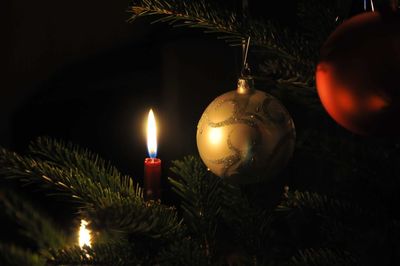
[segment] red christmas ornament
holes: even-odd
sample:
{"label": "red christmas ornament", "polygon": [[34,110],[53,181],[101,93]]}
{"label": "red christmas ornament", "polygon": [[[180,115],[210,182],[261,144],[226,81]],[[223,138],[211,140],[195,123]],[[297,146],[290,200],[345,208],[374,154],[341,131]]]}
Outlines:
{"label": "red christmas ornament", "polygon": [[346,21],[333,32],[324,45],[321,50],[320,60],[316,72],[316,83],[319,96],[324,107],[331,117],[338,123],[347,129],[355,133],[365,135],[399,135],[400,130],[400,17],[394,12],[385,13],[373,12],[368,12],[354,17]]}

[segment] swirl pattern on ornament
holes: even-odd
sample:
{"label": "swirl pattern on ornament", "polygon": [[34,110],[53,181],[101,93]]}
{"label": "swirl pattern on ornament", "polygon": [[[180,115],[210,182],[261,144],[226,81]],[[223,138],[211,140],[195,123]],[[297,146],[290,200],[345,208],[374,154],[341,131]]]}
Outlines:
{"label": "swirl pattern on ornament", "polygon": [[[214,111],[218,112],[218,109],[222,107],[226,103],[232,103],[233,107],[234,107],[232,115],[226,119],[220,122],[212,122],[206,112],[205,118],[207,123],[211,128],[215,128],[238,124],[242,124],[247,126],[255,130],[256,134],[255,138],[249,146],[247,151],[243,151],[233,145],[232,136],[236,128],[230,129],[227,140],[227,147],[233,154],[219,159],[209,160],[212,163],[218,164],[222,164],[224,169],[222,175],[225,176],[230,169],[235,165],[239,163],[243,158],[245,154],[250,155],[253,153],[252,151],[257,144],[261,138],[261,134],[259,126],[256,121],[264,122],[261,116],[256,113],[246,111],[249,105],[251,96],[236,95],[234,99],[228,99],[220,100],[215,107]],[[261,108],[265,110],[264,103]],[[254,158],[250,158],[250,162],[254,160]],[[261,110],[258,107],[257,110]]]}
{"label": "swirl pattern on ornament", "polygon": [[237,177],[241,176],[247,180],[239,180],[239,182],[250,182],[262,176],[274,175],[280,165],[284,165],[290,157],[293,151],[295,134],[293,122],[288,112],[278,100],[262,91],[255,90],[248,94],[240,94],[235,91],[228,92],[218,97],[207,107],[198,124],[197,137],[197,144],[202,160],[213,173],[221,177],[225,177],[233,180]]}

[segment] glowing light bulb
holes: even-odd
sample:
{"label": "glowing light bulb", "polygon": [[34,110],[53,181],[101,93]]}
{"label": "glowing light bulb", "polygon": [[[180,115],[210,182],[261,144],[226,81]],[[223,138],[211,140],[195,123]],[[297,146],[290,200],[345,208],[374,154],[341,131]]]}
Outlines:
{"label": "glowing light bulb", "polygon": [[82,219],[80,224],[79,233],[79,245],[82,249],[85,246],[91,247],[91,232],[85,227],[89,224],[88,223],[87,221]]}

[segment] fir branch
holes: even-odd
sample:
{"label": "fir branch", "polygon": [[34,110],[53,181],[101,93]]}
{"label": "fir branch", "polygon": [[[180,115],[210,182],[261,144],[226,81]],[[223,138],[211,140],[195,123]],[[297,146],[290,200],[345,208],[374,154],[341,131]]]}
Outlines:
{"label": "fir branch", "polygon": [[143,202],[143,191],[139,186],[134,184],[133,179],[127,176],[122,176],[116,168],[107,163],[96,155],[86,150],[77,147],[71,144],[65,144],[62,142],[44,138],[40,138],[36,141],[31,143],[30,148],[33,157],[29,156],[22,156],[4,149],[0,149],[0,174],[8,178],[18,179],[25,183],[30,184],[35,183],[46,189],[56,189],[60,195],[69,194],[75,200],[80,202],[86,208],[100,207],[105,208],[116,203],[120,203]]}
{"label": "fir branch", "polygon": [[[256,208],[250,204],[239,188],[226,182],[222,179],[209,172],[198,157],[191,156],[187,156],[182,160],[173,162],[174,166],[170,169],[180,177],[176,179],[169,178],[173,189],[182,199],[181,207],[184,213],[184,220],[191,230],[193,239],[197,237],[203,242],[203,249],[206,248],[205,252],[215,259],[224,261],[226,258],[217,253],[218,247],[223,242],[227,249],[233,246],[243,249],[244,254],[249,254],[252,256],[249,261],[260,259],[265,255],[266,246],[270,245],[267,239],[270,232],[271,221],[272,217],[268,211],[262,208]],[[220,239],[221,234],[227,237],[229,233],[229,240],[225,239]]]}
{"label": "fir branch", "polygon": [[271,225],[273,218],[270,211],[259,206],[255,206],[249,202],[248,197],[242,192],[240,188],[225,182],[221,195],[222,199],[222,215],[227,227],[233,232],[235,244],[241,247],[245,252],[253,257],[251,260],[258,260],[265,256],[266,251],[271,243],[269,240],[271,231]]}
{"label": "fir branch", "polygon": [[375,212],[373,211],[366,211],[357,205],[348,201],[331,198],[325,195],[321,195],[317,193],[311,193],[307,191],[303,192],[298,191],[290,192],[289,191],[285,193],[285,200],[278,205],[277,208],[278,211],[287,211],[292,209],[299,208],[310,209],[324,216],[339,217],[345,217],[350,214],[353,216],[365,216],[369,217],[374,216]]}
{"label": "fir branch", "polygon": [[315,91],[315,77],[314,77],[316,62],[318,61],[319,49],[331,32],[342,22],[343,18],[338,16],[339,11],[337,10],[335,1],[327,0],[304,0],[298,2],[298,20],[300,24],[300,29],[301,33],[295,33],[299,36],[293,36],[293,33],[287,34],[285,32],[279,34],[287,35],[282,37],[287,45],[294,48],[291,53],[298,54],[298,58],[302,58],[301,60],[293,61],[282,60],[279,56],[270,58],[260,65],[260,71],[266,73],[278,83],[283,85],[287,84],[289,85],[307,89],[311,88]]}
{"label": "fir branch", "polygon": [[306,37],[310,41],[310,45],[313,45],[315,50],[318,50],[320,46],[324,43],[327,38],[331,33],[343,20],[351,4],[350,0],[333,1],[331,0],[303,0],[299,1],[298,12],[299,21]]}
{"label": "fir branch", "polygon": [[13,192],[9,191],[0,191],[0,206],[10,218],[21,226],[21,234],[34,242],[42,252],[50,248],[58,248],[67,243],[67,237],[61,230],[57,228],[51,220],[35,208],[25,199]]}
{"label": "fir branch", "polygon": [[195,239],[187,237],[179,241],[174,242],[172,245],[168,246],[160,252],[159,259],[160,265],[171,266],[188,266],[186,265],[200,266],[209,265],[208,257],[204,256],[204,251],[201,247],[201,243]]}
{"label": "fir branch", "polygon": [[[43,188],[51,190],[57,189],[56,195],[69,195],[73,200],[81,203],[84,208],[93,208],[94,205],[98,206],[107,207],[115,202],[130,201],[132,200],[122,195],[117,191],[113,191],[108,187],[101,186],[101,183],[89,178],[77,168],[62,168],[57,166],[53,163],[32,158],[28,156],[21,156],[13,152],[8,151],[4,149],[0,149],[0,164],[2,167],[0,170],[0,175],[12,179],[17,179],[26,184],[37,184]],[[132,190],[132,194],[136,195],[134,199],[141,195],[141,190]],[[131,187],[133,189],[133,183]]]}
{"label": "fir branch", "polygon": [[62,249],[50,251],[51,257],[47,262],[48,265],[95,265],[104,266],[113,265],[117,266],[134,265],[153,265],[154,257],[145,250],[139,250],[136,245],[123,243],[124,244],[95,244],[91,247],[86,246],[83,248],[76,246],[69,247]]}
{"label": "fir branch", "polygon": [[275,82],[277,86],[281,86],[288,87],[292,90],[307,90],[313,93],[312,94],[313,98],[316,98],[316,93],[314,85],[315,83],[314,73],[315,67],[315,60],[301,61],[303,60],[294,61],[282,60],[282,58],[276,57],[270,57],[269,59],[260,64],[259,68],[261,72],[265,73],[271,79]]}
{"label": "fir branch", "polygon": [[133,14],[130,21],[133,21],[139,17],[156,15],[160,17],[154,20],[153,23],[162,22],[168,23],[176,27],[182,27],[199,28],[203,29],[208,33],[218,33],[222,35],[221,38],[234,45],[241,45],[244,36],[240,31],[241,23],[238,17],[235,13],[224,10],[220,10],[203,0],[198,1],[162,0],[133,0],[131,6],[130,10]]}
{"label": "fir branch", "polygon": [[168,178],[173,187],[172,189],[181,197],[182,201],[181,207],[184,212],[184,220],[195,236],[200,236],[203,243],[203,247],[208,257],[212,256],[211,252],[213,249],[218,221],[221,214],[221,199],[220,195],[221,189],[221,179],[211,174],[202,163],[199,158],[192,156],[187,156],[181,161],[177,160],[172,162],[174,166],[170,170],[179,176],[179,179]]}
{"label": "fir branch", "polygon": [[144,16],[155,16],[160,17],[153,22],[165,22],[177,27],[199,28],[204,29],[206,33],[215,33],[219,34],[221,39],[232,45],[236,46],[241,45],[249,36],[251,39],[251,45],[262,49],[268,57],[267,61],[260,69],[269,76],[273,76],[277,73],[281,80],[294,85],[302,85],[309,87],[313,80],[317,52],[302,35],[296,32],[280,26],[269,21],[263,22],[256,20],[250,19],[245,22],[241,20],[239,15],[232,11],[223,10],[211,4],[204,0],[194,1],[168,0],[133,0],[132,5],[130,9],[133,14],[131,21]]}
{"label": "fir branch", "polygon": [[290,265],[293,266],[353,266],[358,265],[357,260],[348,253],[343,251],[324,248],[315,249],[309,248],[311,249],[300,250],[297,252],[299,253],[292,257]]}
{"label": "fir branch", "polygon": [[[133,14],[131,21],[144,16],[160,16],[160,18],[153,21],[153,23],[161,22],[165,22],[176,27],[204,28],[206,33],[217,33],[222,35],[222,39],[234,45],[241,45],[243,40],[250,36],[251,38],[251,45],[265,48],[281,56],[292,59],[298,58],[301,54],[296,52],[293,46],[295,43],[304,42],[306,40],[300,40],[302,36],[288,30],[273,24],[272,22],[263,22],[255,20],[249,20],[244,23],[241,19],[239,15],[232,11],[225,10],[217,7],[204,0],[192,1],[170,0],[133,0],[131,6],[130,10]],[[283,36],[287,37],[290,33],[290,43],[285,42],[287,38],[282,38]]]}
{"label": "fir branch", "polygon": [[160,250],[155,250],[139,242],[135,243],[113,243],[95,244],[91,247],[85,246],[83,249],[77,246],[68,247],[63,249],[55,250],[50,250],[51,258],[47,261],[48,265],[102,265],[106,266],[111,265],[115,266],[136,265],[172,265],[176,266],[197,265],[207,265],[207,260],[203,252],[200,248],[199,243],[188,237],[183,239],[177,239],[168,245],[163,246]]}
{"label": "fir branch", "polygon": [[181,220],[178,216],[175,208],[162,205],[158,202],[151,201],[145,202],[138,203],[124,203],[112,205],[105,208],[94,209],[87,212],[86,216],[91,217],[93,223],[103,231],[107,231],[113,235],[114,235],[121,236],[121,232],[125,238],[129,238],[131,240],[137,238],[147,237],[155,239],[164,239],[177,238],[182,234],[183,228],[181,224]]}
{"label": "fir branch", "polygon": [[129,197],[134,197],[138,196],[142,193],[140,188],[135,186],[132,181],[131,177],[122,175],[111,163],[106,161],[96,154],[86,149],[81,148],[71,143],[67,143],[44,137],[40,137],[29,144],[29,150],[32,155],[45,161],[57,167],[64,169],[75,169],[79,170],[80,174],[98,183],[103,187],[110,188],[112,191],[121,193],[121,195]]}
{"label": "fir branch", "polygon": [[70,195],[72,199],[81,203],[83,212],[93,219],[93,224],[98,227],[108,229],[112,231],[120,231],[126,234],[143,235],[153,238],[166,237],[176,233],[181,223],[176,214],[175,210],[163,205],[144,202],[142,189],[133,183],[131,178],[120,175],[117,170],[92,153],[69,144],[45,139],[40,139],[31,145],[31,151],[41,159],[23,156],[0,148],[0,175],[9,178],[18,179],[27,184],[35,183],[46,189],[57,190],[55,194]]}
{"label": "fir branch", "polygon": [[40,255],[13,245],[1,243],[0,246],[0,265],[15,266],[22,266],[20,265],[29,266],[42,266],[46,265],[46,261]]}

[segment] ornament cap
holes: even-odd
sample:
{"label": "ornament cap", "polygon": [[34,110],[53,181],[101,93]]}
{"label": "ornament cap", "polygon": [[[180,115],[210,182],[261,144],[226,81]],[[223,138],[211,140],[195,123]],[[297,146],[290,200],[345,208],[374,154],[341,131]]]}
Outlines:
{"label": "ornament cap", "polygon": [[239,78],[237,85],[237,93],[240,94],[248,94],[254,91],[254,79],[250,76],[245,76],[247,77],[243,77]]}

